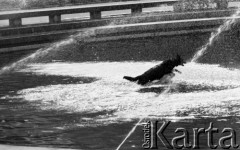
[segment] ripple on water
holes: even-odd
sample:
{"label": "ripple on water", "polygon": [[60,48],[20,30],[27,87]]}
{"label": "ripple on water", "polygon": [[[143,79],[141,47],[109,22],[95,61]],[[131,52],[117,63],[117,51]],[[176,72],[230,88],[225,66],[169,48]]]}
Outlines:
{"label": "ripple on water", "polygon": [[[37,75],[53,76],[57,76],[61,77],[66,76],[78,78],[78,77],[85,78],[99,79],[92,82],[83,83],[63,84],[67,80],[55,81],[60,84],[45,85],[18,90],[17,95],[7,97],[12,99],[17,98],[21,98],[42,110],[53,110],[73,112],[85,114],[90,113],[95,113],[99,114],[91,118],[90,124],[103,124],[124,121],[129,121],[136,118],[148,117],[179,116],[185,116],[202,113],[200,115],[217,115],[239,113],[237,110],[231,110],[229,106],[238,105],[239,89],[240,82],[239,81],[240,74],[239,70],[230,70],[226,68],[222,68],[216,65],[204,65],[191,63],[178,68],[183,74],[177,74],[173,79],[173,83],[169,92],[170,93],[160,94],[164,88],[158,85],[154,85],[149,87],[143,87],[122,79],[124,75],[136,76],[159,62],[104,62],[94,63],[89,62],[85,63],[61,63],[39,64],[30,65],[29,67],[19,71],[27,73],[31,72]],[[100,114],[105,111],[110,113]],[[230,103],[226,107],[226,101]]]}

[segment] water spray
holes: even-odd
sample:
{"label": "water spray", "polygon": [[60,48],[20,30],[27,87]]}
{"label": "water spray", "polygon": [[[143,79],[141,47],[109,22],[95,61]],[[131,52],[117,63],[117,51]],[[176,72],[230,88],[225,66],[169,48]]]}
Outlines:
{"label": "water spray", "polygon": [[34,53],[18,61],[11,64],[0,69],[0,75],[5,73],[9,73],[9,72],[13,71],[22,67],[28,63],[33,63],[37,58],[46,56],[49,52],[58,51],[61,47],[65,46],[76,43],[75,44],[79,43],[84,42],[84,39],[89,37],[95,35],[95,30],[86,30],[88,31],[84,31],[75,35],[70,36],[69,38],[52,44],[46,48],[43,48],[38,50]]}
{"label": "water spray", "polygon": [[[239,14],[240,14],[240,10],[238,9],[230,18],[226,20],[224,24],[219,27],[216,31],[211,34],[211,36],[206,44],[202,46],[202,47],[194,56],[191,61],[192,62],[197,62],[198,59],[206,52],[207,48],[213,44],[214,40],[216,40],[223,31],[229,30],[232,24],[235,23],[236,19],[237,19]],[[134,132],[137,127],[142,121],[145,117],[143,117],[139,119],[139,120],[135,125],[130,131],[123,141],[121,143],[117,148],[116,150],[119,150],[126,141]],[[161,94],[165,94],[169,92],[171,90],[171,86],[173,83],[171,82],[168,86]]]}
{"label": "water spray", "polygon": [[202,46],[202,48],[198,51],[196,52],[191,61],[192,62],[197,62],[200,57],[205,53],[209,46],[211,46],[213,43],[219,36],[222,32],[230,29],[232,24],[235,23],[236,19],[238,18],[240,17],[238,17],[240,13],[240,9],[238,7],[238,10],[229,18],[225,20],[224,24],[219,27],[216,31],[211,34],[211,36],[206,44]]}
{"label": "water spray", "polygon": [[132,129],[121,143],[117,148],[116,150],[119,150],[126,141],[134,132],[138,125],[140,125],[140,124],[144,118],[140,118],[139,120]]}
{"label": "water spray", "polygon": [[[83,43],[91,37],[96,36],[98,30],[104,32],[108,30],[107,26],[108,27],[110,27],[114,25],[114,23],[108,23],[110,24],[102,27],[100,27],[92,28],[84,30],[79,30],[79,33],[75,34],[64,40],[54,43],[49,46],[45,48],[42,48],[38,50],[34,53],[20,60],[2,68],[0,68],[0,75],[6,73],[13,71],[22,67],[28,63],[33,63],[38,57],[42,57],[46,56],[49,52],[58,51],[61,47],[76,43],[77,44],[81,44]],[[25,2],[25,0],[21,0],[24,2]],[[100,29],[104,29],[103,31]],[[111,21],[114,22],[114,21],[115,20]]]}
{"label": "water spray", "polygon": [[[120,149],[122,146],[126,141],[134,132],[136,130],[137,126],[141,125],[140,124],[144,119],[145,118],[149,116],[147,114],[146,116],[139,118],[139,120],[135,125],[130,131],[121,143],[117,148],[116,150],[120,150]],[[167,87],[161,94],[161,95],[165,95],[166,94],[171,90],[171,85],[174,83],[170,82]]]}

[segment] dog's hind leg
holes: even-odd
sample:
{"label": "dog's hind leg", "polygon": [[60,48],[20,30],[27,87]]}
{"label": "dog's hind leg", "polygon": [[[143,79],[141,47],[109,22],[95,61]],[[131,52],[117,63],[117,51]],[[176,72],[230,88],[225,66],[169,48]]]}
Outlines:
{"label": "dog's hind leg", "polygon": [[138,80],[138,78],[136,76],[135,78],[133,77],[125,76],[122,78],[133,82]]}

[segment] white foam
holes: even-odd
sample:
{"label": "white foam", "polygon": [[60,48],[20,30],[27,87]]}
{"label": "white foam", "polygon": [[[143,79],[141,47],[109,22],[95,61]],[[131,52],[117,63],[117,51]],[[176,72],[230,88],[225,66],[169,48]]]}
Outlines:
{"label": "white foam", "polygon": [[[204,91],[185,93],[167,93],[159,96],[153,92],[140,93],[138,90],[145,87],[140,86],[136,84],[122,79],[123,75],[135,76],[142,73],[159,62],[104,62],[92,63],[89,62],[85,63],[61,63],[39,64],[31,64],[28,69],[18,71],[30,72],[34,72],[38,74],[59,75],[65,75],[78,77],[82,76],[89,77],[96,77],[100,80],[89,84],[52,85],[22,90],[18,92],[19,96],[16,96],[31,102],[38,101],[39,108],[45,110],[51,109],[60,110],[66,110],[72,112],[89,113],[105,111],[113,112],[113,114],[102,115],[92,119],[101,122],[104,124],[109,122],[126,121],[138,118],[151,117],[174,116],[177,114],[183,114],[187,112],[187,115],[191,116],[191,113],[199,113],[204,116],[213,115],[228,115],[232,113],[239,114],[239,110],[234,108],[235,105],[239,105],[240,91],[239,93],[240,88],[231,89],[231,88],[219,91]],[[239,86],[240,70],[230,70],[226,68],[222,68],[215,65],[205,65],[190,63],[183,67],[177,67],[183,74],[177,74],[173,80],[174,83],[179,83],[183,82],[194,85],[223,86]]]}

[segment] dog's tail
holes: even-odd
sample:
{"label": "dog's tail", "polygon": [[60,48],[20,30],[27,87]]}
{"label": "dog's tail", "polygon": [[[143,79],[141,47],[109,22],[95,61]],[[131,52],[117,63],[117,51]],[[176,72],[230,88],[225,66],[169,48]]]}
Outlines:
{"label": "dog's tail", "polygon": [[137,77],[133,78],[135,77],[124,76],[123,78],[125,79],[133,82],[138,80],[138,78]]}

